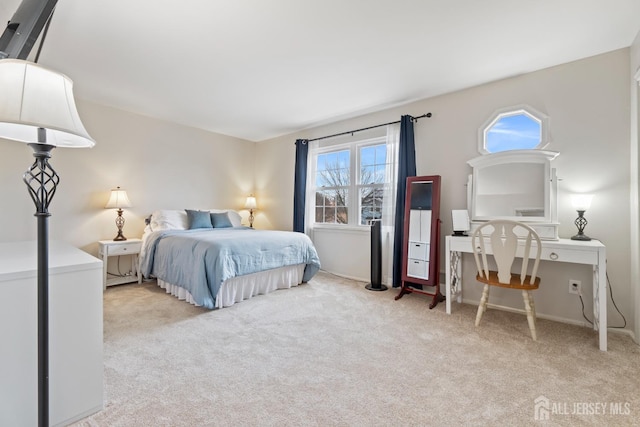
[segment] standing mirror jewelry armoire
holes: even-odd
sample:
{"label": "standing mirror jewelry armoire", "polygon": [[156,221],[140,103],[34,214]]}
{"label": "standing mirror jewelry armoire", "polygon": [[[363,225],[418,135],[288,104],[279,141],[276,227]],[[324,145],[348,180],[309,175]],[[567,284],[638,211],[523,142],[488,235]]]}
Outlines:
{"label": "standing mirror jewelry armoire", "polygon": [[440,175],[407,178],[402,265],[402,285],[396,300],[408,293],[418,293],[432,296],[432,302],[428,307],[432,308],[445,299],[440,292],[439,277],[440,204]]}

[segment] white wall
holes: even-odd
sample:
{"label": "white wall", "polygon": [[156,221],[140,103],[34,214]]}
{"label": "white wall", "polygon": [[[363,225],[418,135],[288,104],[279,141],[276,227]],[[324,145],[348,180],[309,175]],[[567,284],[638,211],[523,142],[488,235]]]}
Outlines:
{"label": "white wall", "polygon": [[[159,208],[183,209],[188,208],[241,208],[247,195],[253,190],[253,158],[255,143],[157,120],[78,100],[78,108],[85,127],[98,144],[92,149],[54,148],[51,164],[60,176],[61,181],[50,208],[50,238],[68,242],[96,255],[98,240],[114,238],[116,210],[104,209],[111,189],[120,186],[126,189],[134,207],[124,210],[125,220],[124,235],[128,237],[140,237],[144,227],[144,217]],[[2,203],[0,211],[0,242],[36,239],[35,208],[20,177],[33,161],[31,148],[22,143],[0,140],[0,192]]]}
{"label": "white wall", "polygon": [[[617,51],[425,100],[381,112],[312,129],[258,144],[257,149],[256,181],[265,199],[276,201],[263,214],[265,222],[276,228],[291,229],[293,195],[294,139],[299,138],[312,138],[396,120],[403,114],[419,115],[432,111],[433,118],[420,120],[415,126],[417,165],[418,175],[442,175],[441,215],[443,236],[452,232],[450,213],[452,209],[466,208],[466,179],[471,170],[466,161],[477,156],[477,130],[495,110],[512,105],[527,104],[549,116],[551,144],[547,148],[562,153],[554,162],[561,180],[559,188],[560,237],[569,237],[577,232],[573,223],[577,215],[570,205],[569,196],[575,192],[589,192],[594,194],[593,207],[585,214],[589,222],[585,233],[607,244],[609,275],[617,305],[629,319],[631,308],[629,239],[630,195],[629,48]],[[565,264],[545,264],[541,270],[543,289],[537,295],[536,305],[538,313],[582,323],[579,300],[567,291],[569,278],[591,283],[590,267]],[[520,297],[506,290],[492,294],[493,302],[521,308]],[[344,252],[368,251],[361,241],[340,241]],[[320,258],[326,265],[349,264],[350,257],[334,258],[332,253],[324,253]],[[467,300],[478,301],[481,287],[468,286],[464,295]],[[622,321],[609,301],[609,325],[620,325]],[[585,285],[585,302],[587,315],[591,313],[591,289]],[[467,277],[474,273],[471,259],[465,258],[464,266]],[[361,271],[360,277],[369,277],[368,271]]]}

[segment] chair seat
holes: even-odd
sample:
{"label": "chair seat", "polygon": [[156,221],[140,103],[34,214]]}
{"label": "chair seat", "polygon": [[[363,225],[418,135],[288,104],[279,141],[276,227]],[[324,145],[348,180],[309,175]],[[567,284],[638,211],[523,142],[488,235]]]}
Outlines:
{"label": "chair seat", "polygon": [[479,274],[476,276],[476,280],[489,285],[502,287],[507,288],[525,290],[534,290],[539,288],[540,281],[540,277],[535,277],[534,283],[531,285],[531,276],[527,275],[525,278],[524,283],[521,283],[520,274],[512,273],[510,283],[500,283],[498,279],[498,273],[495,271],[489,271],[489,276],[487,279]]}

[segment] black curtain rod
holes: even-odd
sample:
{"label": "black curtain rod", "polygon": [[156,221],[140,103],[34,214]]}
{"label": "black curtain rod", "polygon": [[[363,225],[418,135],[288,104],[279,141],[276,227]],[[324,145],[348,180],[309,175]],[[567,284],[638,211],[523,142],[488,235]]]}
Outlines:
{"label": "black curtain rod", "polygon": [[[316,138],[307,140],[308,142],[326,139],[339,136],[347,135],[351,134],[352,135],[357,132],[363,131],[380,127],[389,125],[394,124],[400,123],[400,120],[387,123],[372,126],[350,131],[335,134]],[[411,121],[417,121],[418,119],[426,117],[429,118],[433,115],[430,112],[416,117],[411,117]]]}

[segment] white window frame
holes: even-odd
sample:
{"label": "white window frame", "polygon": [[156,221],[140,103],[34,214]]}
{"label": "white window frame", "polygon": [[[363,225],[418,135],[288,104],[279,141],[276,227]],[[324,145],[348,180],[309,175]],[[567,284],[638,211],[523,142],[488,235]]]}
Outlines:
{"label": "white window frame", "polygon": [[[313,154],[311,158],[311,165],[313,181],[312,195],[310,212],[313,212],[312,228],[328,228],[355,229],[365,231],[369,231],[370,225],[360,225],[360,190],[364,187],[377,187],[383,189],[388,183],[362,185],[360,182],[360,149],[367,146],[382,145],[387,145],[387,140],[386,136],[372,138],[346,143],[331,145],[317,149]],[[350,154],[350,170],[351,176],[347,206],[348,216],[348,224],[316,222],[315,211],[315,193],[323,187],[316,187],[316,177],[318,156],[324,154],[341,151],[349,150]]]}
{"label": "white window frame", "polygon": [[496,123],[502,118],[512,116],[524,114],[540,123],[540,140],[537,146],[532,149],[543,150],[549,145],[549,117],[542,113],[527,105],[517,105],[515,106],[507,107],[496,110],[482,126],[478,130],[478,150],[481,155],[493,154],[486,149],[486,140],[487,134]]}

